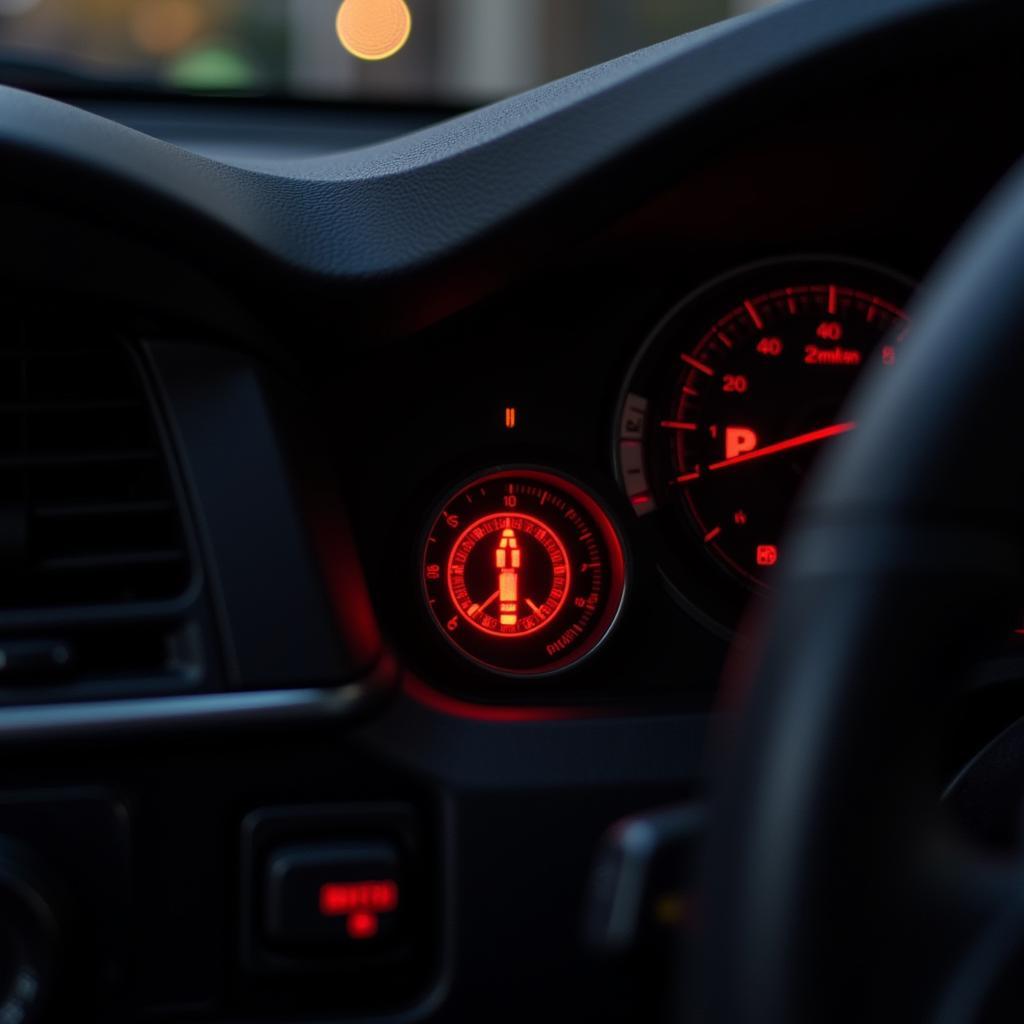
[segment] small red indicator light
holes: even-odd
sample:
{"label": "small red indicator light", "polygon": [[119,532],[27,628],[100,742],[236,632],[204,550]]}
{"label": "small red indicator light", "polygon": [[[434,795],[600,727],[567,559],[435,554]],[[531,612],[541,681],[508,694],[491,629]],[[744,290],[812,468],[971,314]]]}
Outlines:
{"label": "small red indicator light", "polygon": [[365,911],[360,911],[349,916],[346,925],[347,933],[352,939],[365,940],[373,938],[379,931],[379,920],[376,913]]}
{"label": "small red indicator light", "polygon": [[759,566],[770,566],[775,565],[778,559],[778,548],[774,545],[758,545],[756,551],[756,561]]}
{"label": "small red indicator light", "polygon": [[322,916],[334,916],[355,915],[360,912],[392,912],[397,908],[399,895],[397,882],[391,880],[373,880],[345,883],[327,883],[321,886],[319,903]]}
{"label": "small red indicator light", "polygon": [[506,407],[505,410],[504,420],[506,429],[514,429],[516,425],[517,411],[515,407]]}

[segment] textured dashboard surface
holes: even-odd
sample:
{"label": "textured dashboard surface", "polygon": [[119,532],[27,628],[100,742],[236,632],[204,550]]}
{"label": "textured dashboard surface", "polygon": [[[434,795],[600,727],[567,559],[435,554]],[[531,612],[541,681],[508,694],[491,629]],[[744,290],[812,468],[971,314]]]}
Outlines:
{"label": "textured dashboard surface", "polygon": [[[92,171],[114,184],[122,202],[126,187],[159,199],[166,219],[167,205],[211,222],[273,260],[312,275],[344,281],[397,274],[449,255],[570,188],[700,114],[808,61],[827,61],[837,49],[848,49],[881,32],[922,17],[979,7],[964,0],[806,0],[695,32],[394,141],[325,157],[219,163],[68,106],[13,90],[0,90],[0,139],[9,176],[19,156]],[[1010,11],[1014,5],[991,2],[992,8]]]}
{"label": "textured dashboard surface", "polygon": [[301,103],[275,103],[245,98],[234,102],[199,97],[198,101],[173,98],[136,100],[80,98],[73,103],[80,108],[196,154],[224,162],[241,162],[251,158],[280,160],[286,158],[318,156],[378,144],[434,124],[455,112],[416,108],[392,110],[364,109],[357,107],[311,106]]}

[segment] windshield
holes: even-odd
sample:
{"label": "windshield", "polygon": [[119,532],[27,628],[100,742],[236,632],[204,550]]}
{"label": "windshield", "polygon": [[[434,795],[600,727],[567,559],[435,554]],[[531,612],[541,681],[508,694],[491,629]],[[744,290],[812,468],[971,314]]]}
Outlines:
{"label": "windshield", "polygon": [[773,0],[343,0],[121,0],[0,0],[0,81],[29,87],[54,85],[268,95],[328,99],[474,104],[508,95],[686,31],[768,3]]}

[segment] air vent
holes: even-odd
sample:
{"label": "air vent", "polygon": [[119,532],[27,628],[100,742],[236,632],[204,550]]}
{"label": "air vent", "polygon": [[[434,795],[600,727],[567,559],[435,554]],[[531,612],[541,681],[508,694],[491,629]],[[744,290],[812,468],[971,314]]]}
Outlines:
{"label": "air vent", "polygon": [[69,321],[39,326],[0,327],[0,610],[63,607],[161,600],[179,596],[189,581],[189,561],[173,487],[141,372],[132,350],[125,344]]}

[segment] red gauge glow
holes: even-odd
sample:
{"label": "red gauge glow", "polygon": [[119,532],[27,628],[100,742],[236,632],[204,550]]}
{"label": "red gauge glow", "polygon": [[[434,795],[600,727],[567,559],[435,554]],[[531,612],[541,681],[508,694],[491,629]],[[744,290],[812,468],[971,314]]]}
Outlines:
{"label": "red gauge glow", "polygon": [[[448,562],[447,579],[451,600],[470,625],[493,636],[510,637],[526,635],[542,627],[562,609],[569,587],[570,570],[565,547],[553,529],[531,516],[496,514],[474,521],[456,541]],[[493,591],[485,599],[484,594],[493,587]]]}
{"label": "red gauge glow", "polygon": [[681,364],[669,410],[675,419],[693,424],[693,430],[661,427],[662,440],[672,453],[668,484],[687,507],[705,546],[729,567],[754,582],[764,582],[780,559],[781,540],[788,512],[818,450],[857,425],[839,414],[859,372],[871,362],[890,365],[906,326],[906,316],[898,306],[879,295],[842,284],[798,284],[747,297],[710,327],[690,350],[678,353]]}
{"label": "red gauge glow", "polygon": [[769,263],[712,284],[676,307],[657,329],[635,365],[621,411],[618,453],[621,479],[637,513],[654,526],[672,550],[678,591],[713,609],[716,619],[733,619],[745,594],[729,585],[728,578],[751,587],[766,584],[786,560],[785,531],[792,506],[817,457],[858,425],[843,407],[860,374],[875,366],[880,373],[896,362],[908,322],[903,308],[907,284],[875,268],[852,262],[821,260]]}
{"label": "red gauge glow", "polygon": [[508,470],[478,478],[447,500],[428,537],[423,566],[425,596],[435,622],[453,644],[468,657],[492,669],[508,674],[540,674],[563,668],[584,656],[604,638],[618,613],[624,590],[624,557],[621,542],[606,513],[591,496],[569,480],[536,470]]}

